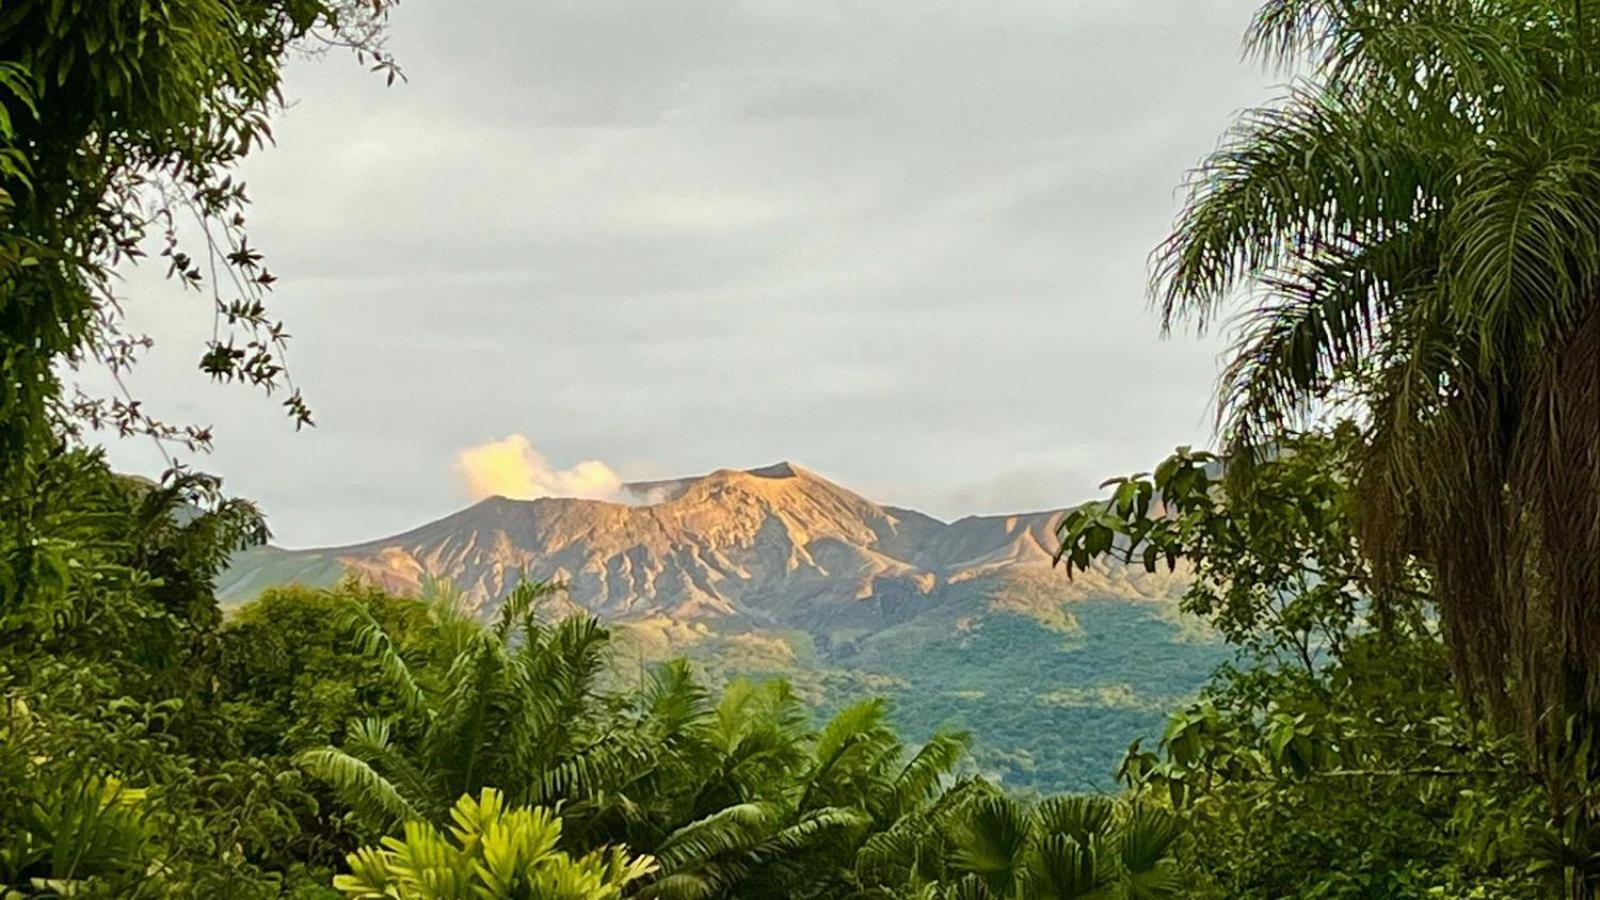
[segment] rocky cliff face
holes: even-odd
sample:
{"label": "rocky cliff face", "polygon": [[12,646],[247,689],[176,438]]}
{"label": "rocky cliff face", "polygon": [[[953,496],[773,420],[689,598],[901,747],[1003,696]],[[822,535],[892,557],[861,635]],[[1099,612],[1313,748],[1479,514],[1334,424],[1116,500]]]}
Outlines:
{"label": "rocky cliff face", "polygon": [[721,632],[794,627],[824,635],[834,629],[888,627],[932,612],[968,616],[1005,609],[1047,622],[1060,618],[1062,602],[1084,597],[1162,598],[1173,592],[1173,578],[1112,568],[1069,579],[1050,563],[1058,512],[965,518],[949,524],[915,511],[879,505],[798,466],[787,462],[752,470],[720,470],[701,477],[628,486],[638,505],[556,498],[521,501],[495,497],[403,534],[349,547],[300,551],[263,548],[241,554],[219,585],[224,599],[246,599],[268,586],[294,581],[325,585],[348,571],[399,592],[415,592],[426,577],[447,577],[487,614],[521,578],[565,581],[571,602],[612,621],[651,618],[708,625]]}

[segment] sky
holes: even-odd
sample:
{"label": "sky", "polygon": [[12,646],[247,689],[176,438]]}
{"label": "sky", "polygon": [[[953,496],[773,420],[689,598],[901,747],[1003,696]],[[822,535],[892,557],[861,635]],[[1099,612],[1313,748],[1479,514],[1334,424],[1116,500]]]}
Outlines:
{"label": "sky", "polygon": [[[157,340],[131,384],[155,414],[215,426],[217,449],[194,463],[264,507],[279,544],[296,547],[349,543],[403,530],[453,511],[488,491],[608,496],[620,483],[793,461],[873,499],[946,517],[1052,508],[1092,497],[1104,478],[1146,468],[1175,446],[1208,441],[1220,339],[1161,335],[1147,300],[1147,254],[1168,232],[1185,172],[1208,153],[1234,113],[1275,96],[1279,79],[1239,57],[1253,0],[856,0],[850,3],[615,0],[405,0],[394,12],[389,46],[409,79],[391,86],[338,52],[292,63],[274,146],[242,168],[254,201],[249,232],[279,279],[271,300],[293,335],[288,361],[318,424],[297,434],[272,399],[208,382],[194,367],[212,323],[204,298],[163,281],[154,263],[126,273],[129,324]],[[110,444],[115,466],[155,474],[163,464],[147,440]]]}

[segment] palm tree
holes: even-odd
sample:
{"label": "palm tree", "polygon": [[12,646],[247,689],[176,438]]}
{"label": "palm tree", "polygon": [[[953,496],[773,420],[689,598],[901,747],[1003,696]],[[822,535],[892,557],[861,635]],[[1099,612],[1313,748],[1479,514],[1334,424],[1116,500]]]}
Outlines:
{"label": "palm tree", "polygon": [[603,793],[627,767],[631,748],[617,745],[604,730],[596,681],[602,670],[607,633],[594,618],[574,617],[548,628],[533,616],[538,604],[558,588],[546,583],[525,582],[505,601],[492,628],[472,622],[454,593],[444,589],[431,594],[429,612],[450,655],[448,669],[439,688],[425,688],[385,631],[362,610],[356,642],[362,653],[378,661],[385,678],[402,699],[406,714],[395,721],[372,718],[351,723],[344,747],[322,747],[302,753],[299,761],[310,772],[332,785],[368,826],[381,832],[401,822],[419,820],[442,823],[456,798],[493,786],[503,791],[515,805],[538,805],[562,800],[575,806],[580,815],[605,802]]}
{"label": "palm tree", "polygon": [[862,857],[862,875],[885,891],[882,896],[915,896],[937,900],[1072,900],[1092,897],[1098,900],[1148,900],[1178,896],[1181,890],[1173,851],[1182,829],[1172,813],[1139,804],[1119,810],[1111,799],[1095,796],[1053,797],[1034,804],[1003,795],[985,782],[971,781],[950,792],[921,817],[915,830],[886,832],[868,846]]}
{"label": "palm tree", "polygon": [[1587,800],[1570,789],[1599,775],[1592,752],[1600,685],[1600,246],[1600,55],[1577,0],[1269,0],[1256,15],[1246,46],[1267,61],[1304,67],[1282,101],[1244,115],[1194,175],[1173,235],[1154,255],[1154,286],[1166,323],[1211,327],[1240,288],[1251,289],[1221,390],[1221,426],[1240,489],[1248,482],[1249,461],[1282,434],[1345,404],[1369,422],[1360,479],[1363,547],[1382,583],[1414,559],[1429,569],[1458,681],[1480,710],[1524,725],[1559,816],[1581,813]]}
{"label": "palm tree", "polygon": [[545,900],[611,900],[622,897],[625,887],[649,874],[656,866],[649,857],[630,857],[624,847],[599,848],[576,859],[558,849],[562,833],[562,820],[547,809],[508,808],[501,792],[486,788],[479,797],[462,796],[451,811],[452,825],[444,835],[430,822],[407,822],[403,838],[385,837],[381,848],[363,848],[347,857],[351,872],[334,878],[334,887],[353,900],[503,900],[533,896]]}
{"label": "palm tree", "polygon": [[967,754],[968,736],[957,733],[938,734],[912,753],[887,724],[887,705],[880,699],[866,700],[841,710],[815,735],[797,730],[804,709],[782,681],[757,687],[736,682],[725,695],[714,732],[722,753],[701,800],[716,797],[716,810],[671,832],[654,850],[666,874],[642,893],[646,897],[671,898],[758,897],[787,898],[856,896],[863,890],[856,871],[858,858],[885,833],[911,834],[908,823],[941,795],[949,775]]}
{"label": "palm tree", "polygon": [[941,733],[911,754],[888,725],[886,704],[876,699],[844,709],[815,734],[808,728],[806,707],[785,682],[733,682],[714,706],[683,660],[657,666],[635,693],[602,691],[607,634],[593,618],[575,617],[547,627],[535,615],[556,587],[528,582],[516,588],[488,629],[472,620],[458,591],[439,584],[426,591],[429,615],[451,662],[438,686],[415,673],[382,628],[361,612],[355,643],[379,668],[406,708],[396,720],[366,719],[352,723],[343,746],[315,748],[300,755],[301,765],[333,787],[366,827],[380,835],[407,821],[446,825],[455,798],[495,788],[516,806],[560,806],[568,848],[585,848],[620,842],[655,855],[660,873],[641,888],[642,896],[669,898],[842,896],[861,843],[928,804],[966,753],[966,736]]}

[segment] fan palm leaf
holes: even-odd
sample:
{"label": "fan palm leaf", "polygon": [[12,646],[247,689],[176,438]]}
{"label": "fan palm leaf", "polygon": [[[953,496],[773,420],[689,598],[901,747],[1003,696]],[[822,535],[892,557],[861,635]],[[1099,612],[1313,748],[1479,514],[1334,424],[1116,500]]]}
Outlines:
{"label": "fan palm leaf", "polygon": [[1021,876],[1023,855],[1030,842],[1031,828],[1027,809],[1016,800],[1001,795],[977,800],[970,808],[951,855],[953,864],[960,870],[984,877],[992,887],[1003,892],[1011,890]]}
{"label": "fan palm leaf", "polygon": [[1153,900],[1181,896],[1182,883],[1173,859],[1173,852],[1182,833],[1182,825],[1174,815],[1162,809],[1141,805],[1134,810],[1120,828],[1116,844],[1123,874],[1124,893],[1129,900]]}

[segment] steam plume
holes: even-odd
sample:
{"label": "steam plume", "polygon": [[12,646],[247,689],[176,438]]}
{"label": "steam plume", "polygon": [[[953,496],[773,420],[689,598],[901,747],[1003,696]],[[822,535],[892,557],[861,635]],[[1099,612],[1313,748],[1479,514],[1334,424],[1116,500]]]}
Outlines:
{"label": "steam plume", "polygon": [[534,499],[542,497],[570,497],[614,501],[622,501],[624,492],[622,480],[612,468],[599,460],[585,460],[567,469],[556,469],[523,434],[513,434],[505,438],[462,449],[457,456],[457,467],[472,498],[477,499],[497,495],[515,499]]}

